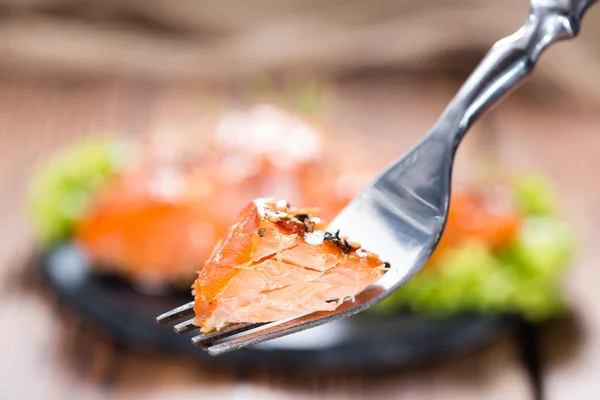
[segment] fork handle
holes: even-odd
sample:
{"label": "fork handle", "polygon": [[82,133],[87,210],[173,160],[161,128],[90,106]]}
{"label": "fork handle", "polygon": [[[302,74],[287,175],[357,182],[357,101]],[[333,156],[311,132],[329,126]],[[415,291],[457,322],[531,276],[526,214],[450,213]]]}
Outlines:
{"label": "fork handle", "polygon": [[472,123],[485,111],[531,72],[540,56],[547,47],[555,42],[576,37],[579,32],[582,19],[586,11],[597,0],[531,0],[529,16],[523,26],[515,33],[497,42],[486,55],[457,93],[430,134],[448,135],[452,131],[451,137],[455,149]]}

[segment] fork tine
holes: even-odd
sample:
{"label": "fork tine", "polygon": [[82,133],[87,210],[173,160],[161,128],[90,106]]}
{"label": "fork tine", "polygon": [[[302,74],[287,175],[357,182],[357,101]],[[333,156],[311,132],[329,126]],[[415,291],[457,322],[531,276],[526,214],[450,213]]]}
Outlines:
{"label": "fork tine", "polygon": [[201,328],[193,324],[195,320],[193,317],[192,319],[185,321],[174,326],[174,330],[177,334],[181,334],[196,330]]}
{"label": "fork tine", "polygon": [[383,291],[378,287],[372,287],[355,296],[355,301],[344,301],[336,310],[315,312],[308,314],[266,324],[262,328],[244,335],[212,345],[208,345],[205,350],[212,355],[219,355],[231,351],[258,344],[270,340],[298,332],[351,316],[367,308],[371,305],[373,299],[381,295]]}
{"label": "fork tine", "polygon": [[165,324],[182,318],[186,316],[192,315],[194,312],[193,308],[194,306],[194,300],[188,303],[162,314],[155,319],[158,324]]}
{"label": "fork tine", "polygon": [[270,324],[264,328],[230,340],[226,340],[220,343],[206,346],[205,350],[210,354],[214,356],[246,347],[251,346],[273,339],[291,334],[323,324],[333,320],[329,316],[336,313],[325,313],[319,312],[310,314],[285,322],[275,322]]}
{"label": "fork tine", "polygon": [[200,347],[204,347],[209,344],[214,342],[219,339],[233,335],[259,327],[266,324],[264,323],[251,323],[247,324],[236,325],[224,330],[216,332],[211,334],[205,335],[204,334],[196,336],[192,338],[192,343],[196,346]]}

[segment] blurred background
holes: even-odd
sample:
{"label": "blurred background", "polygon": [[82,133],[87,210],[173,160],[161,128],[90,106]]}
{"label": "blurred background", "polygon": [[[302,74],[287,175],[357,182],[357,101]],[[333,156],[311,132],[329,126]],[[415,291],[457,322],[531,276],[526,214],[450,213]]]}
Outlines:
{"label": "blurred background", "polygon": [[33,176],[53,155],[90,138],[143,141],[154,136],[193,135],[199,147],[210,141],[221,118],[229,112],[267,102],[335,132],[334,139],[365,153],[364,169],[377,168],[399,156],[427,132],[466,77],[495,41],[513,32],[524,22],[529,6],[525,0],[420,0],[255,0],[251,1],[5,0],[0,3],[0,198],[3,211],[0,227],[0,399],[142,399],[233,398],[237,399],[324,398],[455,398],[460,399],[597,398],[600,394],[600,298],[597,292],[600,228],[600,186],[595,173],[600,166],[600,10],[591,8],[579,39],[554,46],[543,56],[535,74],[508,99],[483,117],[472,129],[460,150],[456,173],[460,181],[480,180],[483,170],[517,175],[529,169],[543,175],[556,192],[557,214],[569,227],[578,245],[559,281],[568,311],[560,316],[511,328],[476,346],[458,337],[461,349],[450,356],[379,372],[340,370],[324,372],[304,366],[283,373],[276,368],[213,368],[210,359],[199,360],[117,339],[98,319],[89,318],[42,273],[39,261],[50,248],[41,246],[28,216],[29,188]]}

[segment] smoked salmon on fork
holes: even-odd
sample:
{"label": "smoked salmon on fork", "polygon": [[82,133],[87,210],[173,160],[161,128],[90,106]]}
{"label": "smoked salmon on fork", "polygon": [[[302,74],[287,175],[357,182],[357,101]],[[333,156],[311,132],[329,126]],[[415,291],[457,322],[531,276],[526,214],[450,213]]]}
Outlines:
{"label": "smoked salmon on fork", "polygon": [[[286,263],[282,268],[277,261],[272,269],[261,263],[262,258],[246,257],[254,237],[239,241],[239,247],[217,248],[205,275],[203,270],[195,284],[196,304],[191,303],[158,317],[159,324],[196,312],[197,316],[177,329],[185,331],[189,325],[198,326],[205,332],[192,340],[215,355],[256,344],[354,315],[385,299],[421,269],[431,256],[440,239],[448,217],[452,168],[457,148],[472,123],[486,110],[531,72],[545,48],[558,41],[578,36],[583,15],[596,0],[531,0],[530,15],[521,29],[496,43],[460,89],[425,138],[404,156],[395,162],[366,188],[336,217],[328,228],[327,242],[324,235],[320,250],[311,254],[321,260],[324,270],[313,270],[318,278],[302,282],[311,272],[313,267],[304,268],[294,257],[271,255],[266,250],[264,262],[272,259]],[[248,278],[249,294],[243,291],[244,279],[236,281],[230,268],[223,270],[218,265],[220,261],[246,261],[233,269],[261,268],[263,276],[256,280]],[[327,285],[339,283],[350,292],[368,281],[380,270],[382,276],[355,296]],[[257,328],[256,323],[236,325],[240,319],[253,318],[260,319],[279,315],[282,319]],[[317,311],[295,317],[285,318],[281,314],[288,306],[300,312],[315,305]],[[380,256],[366,256],[359,261],[359,244]],[[236,225],[232,232],[239,230],[240,237],[259,235]],[[288,266],[303,269],[307,271],[300,275],[279,270]],[[270,293],[289,288],[299,289],[284,296]],[[296,249],[285,241],[281,245],[281,253]],[[315,298],[305,295],[304,288],[311,292],[313,282],[319,287],[313,291]],[[330,255],[340,256],[340,263],[329,263]],[[229,293],[225,281],[234,282],[234,291]],[[285,283],[280,287],[269,287],[280,278]],[[246,310],[228,315],[236,306]],[[343,255],[337,254],[334,245],[347,252]],[[237,260],[236,248],[246,255]],[[323,300],[330,295],[340,295],[338,299]],[[336,279],[326,280],[330,269]],[[388,262],[391,269],[383,274],[388,264],[381,264],[381,260]],[[255,303],[262,311],[251,312]],[[263,292],[257,289],[261,284],[268,288]],[[308,245],[313,241],[306,237],[302,240]],[[199,299],[209,303],[196,306]],[[238,337],[228,338],[239,332],[245,332]],[[341,295],[351,297],[346,301]]]}
{"label": "smoked salmon on fork", "polygon": [[256,199],[241,212],[238,221],[216,247],[192,287],[195,301],[160,317],[158,322],[167,322],[185,315],[195,314],[194,318],[177,325],[174,331],[182,333],[198,329],[204,334],[193,339],[195,344],[202,345],[211,339],[257,324],[262,324],[309,313],[335,311],[345,298],[351,298],[376,281],[384,274],[389,265],[374,254],[364,249],[357,243],[323,230],[324,225],[315,210],[290,208],[285,201],[270,199]]}

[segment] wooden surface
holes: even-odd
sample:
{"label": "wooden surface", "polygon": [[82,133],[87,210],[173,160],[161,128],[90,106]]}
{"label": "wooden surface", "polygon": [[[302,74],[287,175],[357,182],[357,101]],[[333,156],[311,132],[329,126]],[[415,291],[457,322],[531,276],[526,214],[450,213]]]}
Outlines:
{"label": "wooden surface", "polygon": [[[12,78],[0,82],[0,239],[0,399],[228,399],[362,398],[393,399],[532,399],[532,385],[512,337],[504,338],[485,348],[433,365],[376,376],[351,374],[294,376],[268,372],[213,371],[208,367],[153,353],[147,349],[125,349],[114,345],[98,328],[89,326],[67,308],[58,304],[50,291],[28,273],[26,267],[33,245],[24,214],[24,196],[27,180],[36,164],[58,148],[95,132],[124,132],[138,136],[152,131],[188,129],[207,122],[233,100],[229,92],[207,87],[175,87],[127,81],[61,82]],[[595,399],[600,397],[600,300],[596,283],[600,275],[599,218],[600,187],[597,174],[600,169],[600,118],[590,113],[535,107],[515,97],[501,106],[475,128],[460,151],[457,173],[465,177],[473,173],[473,156],[497,157],[511,171],[527,166],[548,173],[562,193],[565,213],[578,231],[583,242],[579,257],[567,279],[566,288],[578,318],[544,327],[541,338],[544,373],[543,388],[548,399]],[[368,134],[368,146],[374,149],[387,142],[388,158],[401,153],[429,128],[456,88],[456,84],[390,77],[374,79],[364,77],[331,85],[331,105],[325,118],[340,127]]]}
{"label": "wooden surface", "polygon": [[[468,70],[486,53],[494,42],[516,31],[526,19],[529,3],[522,0],[377,0],[359,1],[337,0],[262,0],[240,1],[202,0],[104,0],[3,0],[0,4],[0,67],[8,67],[48,74],[129,76],[171,80],[228,80],[291,69],[321,74],[335,74],[375,68],[389,68],[422,71],[462,67]],[[600,66],[600,7],[591,9],[585,17],[580,37],[566,45],[553,46],[544,56],[530,80],[544,86],[555,86],[567,93],[593,101],[600,99],[600,81],[594,79]]]}

